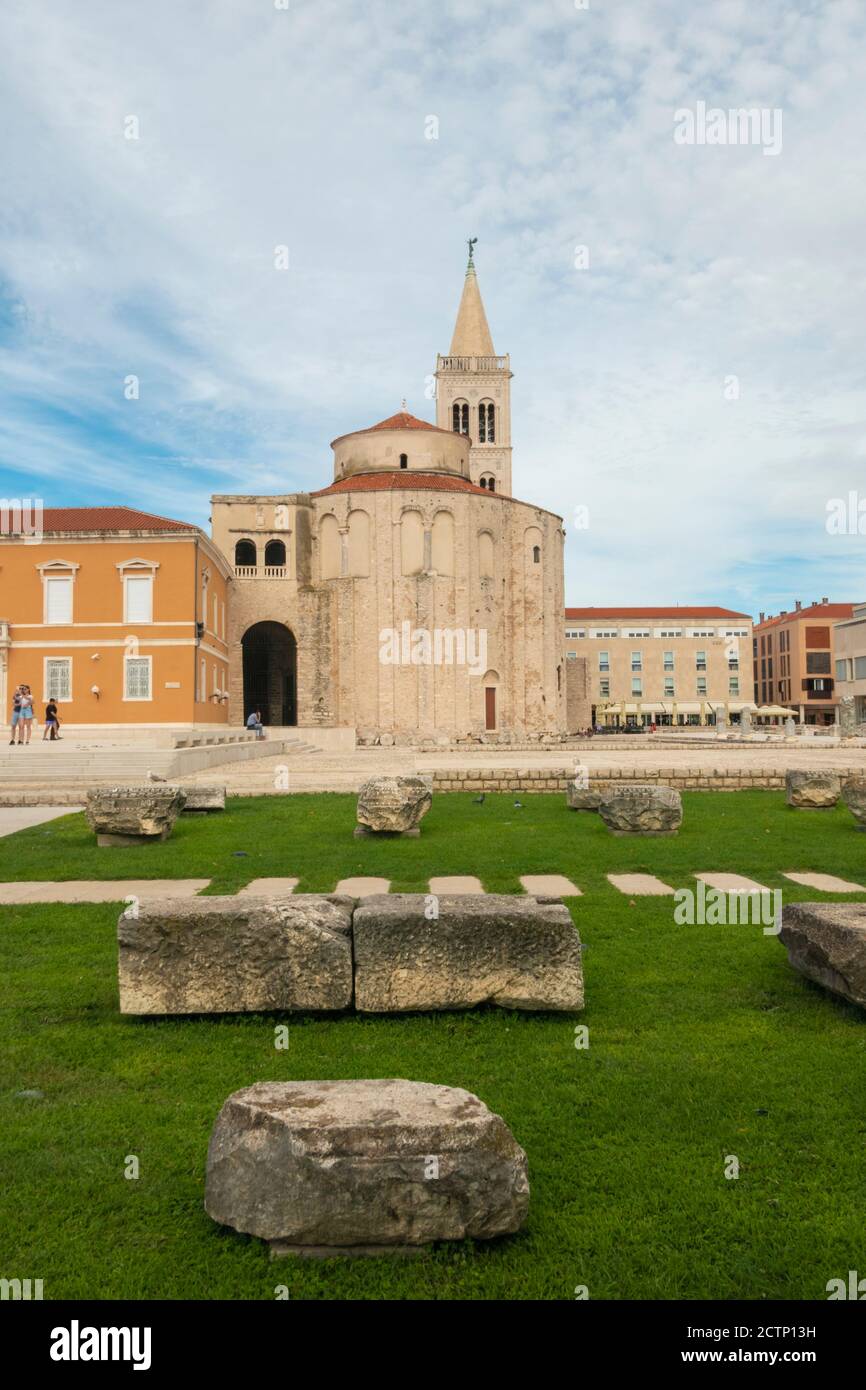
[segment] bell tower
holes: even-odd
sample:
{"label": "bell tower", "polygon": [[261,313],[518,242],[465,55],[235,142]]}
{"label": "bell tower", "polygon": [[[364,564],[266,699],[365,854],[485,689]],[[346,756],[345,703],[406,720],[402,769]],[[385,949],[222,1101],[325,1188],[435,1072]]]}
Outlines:
{"label": "bell tower", "polygon": [[474,248],[477,237],[469,241],[469,255],[463,289],[449,354],[437,356],[437,426],[469,437],[470,442],[469,463],[471,480],[480,486],[511,496],[511,472],[510,357],[496,355],[481,296],[474,263]]}

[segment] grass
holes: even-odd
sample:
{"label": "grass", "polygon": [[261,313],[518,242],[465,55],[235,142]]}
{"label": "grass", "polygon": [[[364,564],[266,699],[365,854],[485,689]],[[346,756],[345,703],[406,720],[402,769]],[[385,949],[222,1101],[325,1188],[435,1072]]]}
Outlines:
{"label": "grass", "polygon": [[[732,870],[784,891],[786,901],[817,896],[780,878],[780,870],[821,870],[863,882],[866,844],[846,811],[789,812],[780,793],[687,793],[683,828],[678,838],[634,842],[610,837],[596,816],[567,812],[559,796],[490,796],[479,806],[468,796],[438,796],[417,841],[354,841],[354,797],[329,795],[235,800],[224,817],[181,820],[171,841],[142,849],[98,850],[80,815],[0,840],[0,877],[15,878],[212,877],[212,891],[231,891],[257,876],[296,875],[302,891],[330,890],[338,878],[360,873],[387,876],[395,888],[423,890],[430,874],[476,873],[488,889],[516,891],[521,872],[565,872],[585,893],[569,904],[585,945],[587,1008],[581,1016],[543,1016],[492,1010],[398,1018],[290,1018],[288,1051],[273,1048],[277,1016],[139,1021],[118,1016],[116,996],[115,905],[35,906],[0,909],[0,1276],[43,1278],[46,1298],[272,1298],[279,1283],[296,1299],[571,1299],[583,1283],[593,1299],[824,1299],[826,1282],[862,1265],[866,1199],[866,1023],[861,1012],[806,983],[789,968],[783,946],[754,926],[676,926],[670,899],[627,899],[606,882],[607,871],[652,871],[677,888],[697,870]],[[399,1076],[467,1087],[504,1116],[529,1158],[532,1198],[526,1229],[511,1240],[438,1248],[418,1261],[270,1262],[265,1245],[215,1226],[201,1208],[209,1129],[225,1096],[257,1079]],[[574,1048],[576,1023],[589,1026],[589,1049]],[[138,1181],[122,1176],[130,1153],[141,1161]],[[726,1155],[739,1157],[740,1178],[725,1180]]]}

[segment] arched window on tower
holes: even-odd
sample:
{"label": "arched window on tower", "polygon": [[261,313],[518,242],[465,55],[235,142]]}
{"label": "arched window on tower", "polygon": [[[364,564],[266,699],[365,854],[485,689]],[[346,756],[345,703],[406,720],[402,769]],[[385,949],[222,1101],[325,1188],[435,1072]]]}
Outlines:
{"label": "arched window on tower", "polygon": [[248,539],[241,539],[236,542],[235,551],[235,565],[238,567],[246,567],[255,568],[257,561],[257,555],[256,546],[254,542]]}
{"label": "arched window on tower", "polygon": [[265,567],[285,567],[286,563],[286,551],[284,542],[281,540],[271,540],[267,542],[265,549]]}
{"label": "arched window on tower", "polygon": [[490,474],[483,474],[480,479],[480,486],[492,492],[495,491],[495,477]]}
{"label": "arched window on tower", "polygon": [[481,402],[478,408],[479,416],[478,443],[495,443],[495,408],[493,402]]}
{"label": "arched window on tower", "polygon": [[452,426],[453,432],[468,436],[469,434],[469,407],[467,402],[456,401],[452,407]]}

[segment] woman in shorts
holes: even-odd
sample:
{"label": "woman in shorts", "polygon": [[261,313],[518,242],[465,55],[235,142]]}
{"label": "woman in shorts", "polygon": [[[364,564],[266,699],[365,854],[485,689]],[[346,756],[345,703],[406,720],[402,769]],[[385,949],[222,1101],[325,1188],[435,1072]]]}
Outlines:
{"label": "woman in shorts", "polygon": [[[19,740],[29,744],[31,736],[34,715],[32,694],[29,685],[22,685],[21,708],[19,722]],[[24,732],[24,737],[22,741],[22,725]]]}

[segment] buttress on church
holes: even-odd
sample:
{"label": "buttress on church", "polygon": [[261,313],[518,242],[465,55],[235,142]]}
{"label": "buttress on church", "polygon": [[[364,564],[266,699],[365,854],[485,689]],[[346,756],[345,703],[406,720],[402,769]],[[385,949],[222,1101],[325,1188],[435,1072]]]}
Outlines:
{"label": "buttress on church", "polygon": [[[256,709],[267,726],[343,732],[359,742],[444,742],[481,736],[492,741],[557,736],[565,729],[566,685],[563,634],[563,523],[559,516],[513,497],[509,358],[495,353],[471,250],[450,350],[436,362],[436,424],[401,412],[333,440],[333,480],[318,491],[274,496],[217,495],[212,498],[211,538],[194,526],[121,507],[46,509],[39,536],[0,540],[0,615],[0,653],[4,709],[19,679],[59,700],[72,726],[136,725],[140,728],[240,725]],[[16,598],[1,580],[17,569]]]}

